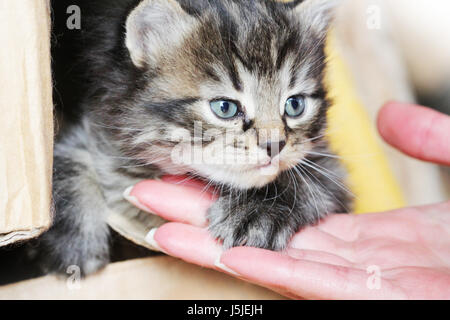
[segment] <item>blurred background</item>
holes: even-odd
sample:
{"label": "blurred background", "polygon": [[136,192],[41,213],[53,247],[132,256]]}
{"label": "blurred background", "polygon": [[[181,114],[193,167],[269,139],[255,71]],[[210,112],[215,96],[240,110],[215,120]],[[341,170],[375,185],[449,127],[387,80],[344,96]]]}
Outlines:
{"label": "blurred background", "polygon": [[391,12],[394,38],[400,49],[406,65],[417,98],[420,103],[436,108],[450,115],[450,1],[444,0],[396,0],[387,2]]}
{"label": "blurred background", "polygon": [[357,81],[362,83],[356,83],[362,94],[373,98],[381,86],[385,88],[383,94],[388,98],[391,96],[419,102],[433,107],[449,114],[450,108],[450,1],[444,0],[343,0],[337,14],[336,25],[338,37],[341,42],[341,49],[344,53]]}
{"label": "blurred background", "polygon": [[[450,115],[450,18],[450,0],[343,0],[337,10],[333,29],[337,42],[338,50],[350,71],[357,96],[370,118],[371,122],[375,125],[378,112],[385,103],[392,100],[409,103],[416,103],[431,107]],[[389,164],[404,193],[407,205],[420,205],[441,202],[450,199],[450,169],[412,159],[393,149],[379,138],[379,142],[382,146],[388,158]]]}

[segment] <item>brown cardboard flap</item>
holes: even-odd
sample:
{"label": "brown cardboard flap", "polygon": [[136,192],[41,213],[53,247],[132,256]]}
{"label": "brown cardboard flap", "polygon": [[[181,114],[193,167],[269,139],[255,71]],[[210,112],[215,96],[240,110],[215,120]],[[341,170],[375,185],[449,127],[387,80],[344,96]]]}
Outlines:
{"label": "brown cardboard flap", "polygon": [[51,64],[50,66],[50,9],[48,1],[22,1],[0,0],[0,38],[2,42],[0,49],[0,217],[0,246],[35,237],[47,229],[51,222],[51,180],[53,133]]}

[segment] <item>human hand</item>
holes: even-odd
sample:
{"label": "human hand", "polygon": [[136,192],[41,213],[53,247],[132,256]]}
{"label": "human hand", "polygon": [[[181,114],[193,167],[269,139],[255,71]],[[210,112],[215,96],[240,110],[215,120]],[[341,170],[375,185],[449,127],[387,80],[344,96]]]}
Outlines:
{"label": "human hand", "polygon": [[[277,252],[247,247],[234,248],[224,252],[220,245],[207,232],[206,211],[215,200],[215,195],[199,182],[177,177],[166,177],[159,181],[146,181],[134,186],[128,198],[141,208],[159,215],[171,222],[151,232],[148,237],[149,242],[165,253],[202,266],[224,271],[245,280],[265,286],[292,298],[325,299],[420,299],[425,298],[434,299],[450,298],[450,203],[362,215],[334,215],[325,219],[317,225],[305,228],[294,237],[285,252]],[[388,104],[380,113],[378,125],[380,132],[386,141],[409,155],[424,160],[450,165],[450,118],[427,108],[397,104]]]}

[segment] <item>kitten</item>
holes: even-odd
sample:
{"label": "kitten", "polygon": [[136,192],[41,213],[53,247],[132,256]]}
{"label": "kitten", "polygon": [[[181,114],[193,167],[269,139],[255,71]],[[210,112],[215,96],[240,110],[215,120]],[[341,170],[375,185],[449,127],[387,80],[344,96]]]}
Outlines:
{"label": "kitten", "polygon": [[[93,22],[92,41],[86,48],[89,88],[83,98],[83,113],[81,122],[62,135],[55,147],[54,166],[54,186],[55,218],[54,225],[41,239],[46,269],[64,271],[70,265],[79,265],[84,275],[94,272],[108,263],[110,250],[107,216],[112,211],[126,214],[136,209],[122,198],[125,188],[145,179],[157,178],[165,174],[181,174],[204,179],[219,195],[219,199],[208,212],[209,231],[227,247],[244,245],[279,250],[285,248],[288,241],[301,227],[312,224],[331,212],[347,212],[350,202],[343,183],[344,172],[330,152],[324,134],[329,103],[322,82],[325,63],[324,48],[327,28],[335,1],[309,0],[285,4],[264,0],[122,0],[109,3],[97,1],[98,11]],[[180,151],[184,156],[176,158],[174,150]],[[191,161],[199,155],[202,161]],[[203,161],[208,155],[214,161]],[[155,217],[155,225],[162,223]]]}

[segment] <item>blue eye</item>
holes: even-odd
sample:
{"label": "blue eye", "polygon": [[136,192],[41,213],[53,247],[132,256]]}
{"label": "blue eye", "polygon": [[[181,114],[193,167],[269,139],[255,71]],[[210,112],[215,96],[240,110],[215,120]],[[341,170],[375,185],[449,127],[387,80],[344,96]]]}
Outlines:
{"label": "blue eye", "polygon": [[219,118],[226,119],[230,119],[235,117],[238,115],[239,111],[237,104],[231,101],[223,100],[221,100],[211,101],[210,106],[212,110]]}
{"label": "blue eye", "polygon": [[304,112],[306,108],[306,102],[304,97],[302,96],[296,96],[289,98],[286,102],[285,107],[285,111],[287,115],[288,116],[294,118],[301,116]]}

